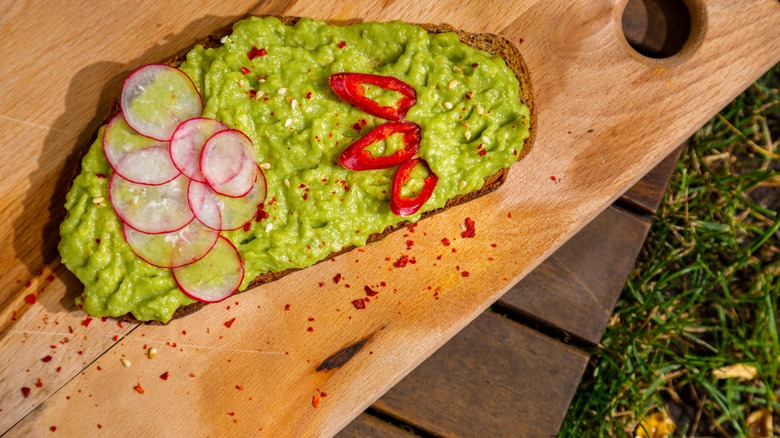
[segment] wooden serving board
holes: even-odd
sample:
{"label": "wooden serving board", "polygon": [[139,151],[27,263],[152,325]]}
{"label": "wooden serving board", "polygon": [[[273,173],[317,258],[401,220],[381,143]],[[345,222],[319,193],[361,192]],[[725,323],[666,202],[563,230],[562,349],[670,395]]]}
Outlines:
{"label": "wooden serving board", "polygon": [[[361,2],[289,1],[251,2],[231,0],[220,2],[72,2],[52,7],[50,2],[24,1],[0,5],[0,28],[3,34],[0,113],[6,159],[0,160],[0,231],[5,242],[0,253],[0,431],[12,436],[41,436],[51,431],[72,436],[103,431],[114,434],[218,436],[233,435],[304,436],[334,434],[586,224],[757,77],[780,60],[780,4],[774,0],[687,0],[694,16],[692,38],[682,52],[665,60],[650,60],[633,52],[622,36],[620,17],[627,0],[504,0],[420,2],[404,1]],[[82,286],[59,262],[56,248],[67,180],[78,153],[102,119],[126,74],[137,66],[167,58],[247,13],[300,15],[342,22],[400,19],[412,22],[446,22],[466,30],[502,33],[519,45],[532,72],[539,111],[538,136],[533,154],[513,167],[508,183],[497,192],[422,222],[413,232],[398,232],[376,243],[163,326],[141,326],[87,318],[72,303]],[[363,286],[386,284],[364,310],[355,309],[350,301],[364,297]],[[476,221],[477,239],[461,239],[460,228],[467,216]],[[406,253],[418,263],[395,269],[392,262]],[[145,355],[151,346],[160,351],[153,360]],[[454,244],[443,247],[444,236]]]}

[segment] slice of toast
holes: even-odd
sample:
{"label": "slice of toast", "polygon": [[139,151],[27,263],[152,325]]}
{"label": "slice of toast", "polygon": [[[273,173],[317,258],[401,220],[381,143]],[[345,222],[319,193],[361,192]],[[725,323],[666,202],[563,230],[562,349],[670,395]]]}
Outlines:
{"label": "slice of toast", "polygon": [[[500,35],[488,33],[470,33],[462,30],[458,30],[447,24],[416,24],[430,33],[454,32],[462,43],[501,57],[514,73],[520,84],[520,94],[518,98],[530,109],[529,136],[524,141],[517,157],[518,161],[528,154],[534,142],[536,131],[536,115],[531,84],[530,74],[517,46],[508,39]],[[509,171],[507,167],[484,179],[486,183],[478,190],[451,198],[446,203],[444,207],[423,213],[421,218],[425,218],[457,205],[462,204],[496,190],[506,181]],[[287,269],[281,271],[262,274],[253,279],[245,291],[262,284],[277,280],[299,269]],[[224,29],[211,35],[198,44],[206,48],[212,48],[222,46],[221,40],[232,32],[232,24]],[[177,318],[191,314],[203,307],[207,303],[198,302],[177,308],[172,318]],[[403,222],[397,225],[389,227],[378,233],[371,234],[367,239],[367,243],[376,241],[399,229],[403,228],[409,223]],[[182,65],[190,48],[162,63],[176,67]],[[103,124],[107,122],[122,110],[116,99],[112,104]],[[321,260],[326,260],[353,250],[356,246],[349,246],[326,256]],[[276,16],[285,25],[294,25],[300,17]],[[126,314],[122,319],[132,322],[140,322],[130,314]],[[84,150],[84,155],[97,136],[97,132]],[[75,171],[74,177],[80,173],[80,168]],[[157,321],[144,321],[148,323],[160,323]]]}

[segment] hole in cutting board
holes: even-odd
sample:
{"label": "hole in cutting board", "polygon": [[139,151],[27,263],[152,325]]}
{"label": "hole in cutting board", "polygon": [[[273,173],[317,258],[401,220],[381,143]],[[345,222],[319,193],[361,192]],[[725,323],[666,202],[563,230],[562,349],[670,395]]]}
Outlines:
{"label": "hole in cutting board", "polygon": [[622,28],[627,41],[632,48],[644,56],[657,59],[670,57],[680,52],[690,38],[692,31],[692,14],[685,0],[628,0],[622,15]]}

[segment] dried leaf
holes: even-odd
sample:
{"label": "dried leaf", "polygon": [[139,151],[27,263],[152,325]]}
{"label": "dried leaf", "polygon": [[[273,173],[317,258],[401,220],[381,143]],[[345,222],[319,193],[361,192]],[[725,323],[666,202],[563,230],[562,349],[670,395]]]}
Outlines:
{"label": "dried leaf", "polygon": [[640,422],[635,431],[635,438],[666,438],[672,435],[676,429],[676,425],[665,410],[659,410],[651,414]]}
{"label": "dried leaf", "polygon": [[746,420],[748,431],[748,438],[768,438],[772,436],[773,430],[773,421],[771,412],[766,409],[760,409],[749,414]]}
{"label": "dried leaf", "polygon": [[712,370],[712,374],[715,378],[719,379],[736,378],[740,381],[748,381],[756,378],[758,374],[758,370],[754,365],[740,364],[734,364],[725,366]]}

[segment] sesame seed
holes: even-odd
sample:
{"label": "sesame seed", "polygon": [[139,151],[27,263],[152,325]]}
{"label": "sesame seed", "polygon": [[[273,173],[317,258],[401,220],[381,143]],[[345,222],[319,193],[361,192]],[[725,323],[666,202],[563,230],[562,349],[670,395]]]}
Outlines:
{"label": "sesame seed", "polygon": [[92,199],[92,202],[97,205],[100,205],[104,200],[104,198],[102,197],[96,197]]}
{"label": "sesame seed", "polygon": [[121,358],[120,361],[124,367],[129,368],[132,364],[132,362],[125,358]]}
{"label": "sesame seed", "polygon": [[271,231],[273,229],[273,225],[272,223],[268,223],[265,228],[265,232],[267,233]]}
{"label": "sesame seed", "polygon": [[223,36],[220,40],[220,43],[225,44],[225,43],[227,40],[227,36]]}
{"label": "sesame seed", "polygon": [[467,184],[465,180],[461,180],[459,184],[459,189],[461,190],[465,188]]}
{"label": "sesame seed", "polygon": [[467,140],[470,140],[471,139],[471,135],[472,135],[470,131],[465,131],[464,135]]}
{"label": "sesame seed", "polygon": [[266,170],[271,168],[271,164],[266,162],[265,162],[261,164],[260,163],[259,167]]}
{"label": "sesame seed", "polygon": [[285,178],[283,182],[285,186],[289,188],[290,186],[290,184],[289,179]]}
{"label": "sesame seed", "polygon": [[455,88],[458,84],[458,81],[453,79],[450,83],[449,82],[448,88],[451,89]]}
{"label": "sesame seed", "polygon": [[292,108],[296,108],[294,107],[298,106],[298,103],[296,99],[292,99],[290,103]]}
{"label": "sesame seed", "polygon": [[239,86],[243,88],[244,86],[245,88],[246,83],[244,79],[241,79],[239,82]]}
{"label": "sesame seed", "polygon": [[255,97],[259,100],[261,98],[264,96],[264,92],[262,90],[258,90]]}
{"label": "sesame seed", "polygon": [[259,78],[258,82],[259,81],[261,83],[265,83],[266,81],[266,79],[264,78]]}
{"label": "sesame seed", "polygon": [[292,120],[291,118],[287,118],[284,124],[285,127],[287,127],[291,126],[292,122]]}
{"label": "sesame seed", "polygon": [[445,108],[450,109],[454,108],[453,107],[453,104],[450,102],[444,102],[444,104]]}
{"label": "sesame seed", "polygon": [[156,348],[152,347],[148,349],[148,355],[149,359],[153,359],[157,354],[158,352]]}
{"label": "sesame seed", "polygon": [[484,108],[478,105],[477,107],[477,111],[479,115],[482,115],[484,112]]}
{"label": "sesame seed", "polygon": [[481,138],[482,142],[486,145],[490,145],[491,141],[490,140],[487,136],[482,136]]}
{"label": "sesame seed", "polygon": [[452,68],[453,71],[459,73],[463,72],[462,71],[462,70],[459,66],[455,65]]}
{"label": "sesame seed", "polygon": [[277,91],[279,95],[282,95],[286,93],[287,92],[287,88],[283,87],[281,88],[279,88],[278,91]]}

